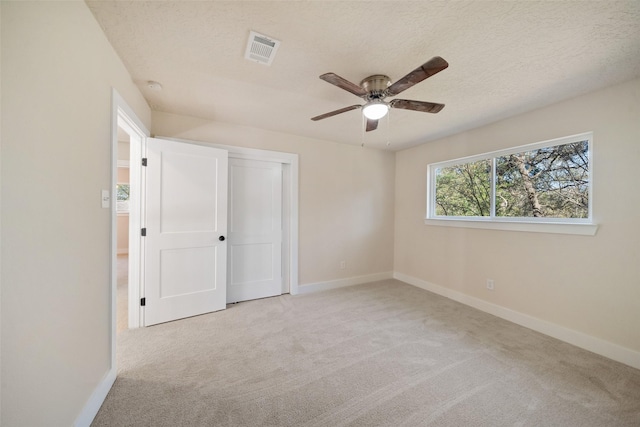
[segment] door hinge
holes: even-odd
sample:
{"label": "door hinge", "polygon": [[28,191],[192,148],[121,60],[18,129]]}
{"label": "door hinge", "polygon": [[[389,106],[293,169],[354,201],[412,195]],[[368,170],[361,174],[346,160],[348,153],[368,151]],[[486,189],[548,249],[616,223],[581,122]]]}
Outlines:
{"label": "door hinge", "polygon": [[142,158],[142,166],[147,166],[147,158]]}
{"label": "door hinge", "polygon": [[142,228],[141,231],[141,236],[144,236],[142,237],[146,236],[146,230],[147,232],[146,228]]}
{"label": "door hinge", "polygon": [[140,305],[142,306],[146,306],[146,297],[145,299],[144,297],[140,299]]}

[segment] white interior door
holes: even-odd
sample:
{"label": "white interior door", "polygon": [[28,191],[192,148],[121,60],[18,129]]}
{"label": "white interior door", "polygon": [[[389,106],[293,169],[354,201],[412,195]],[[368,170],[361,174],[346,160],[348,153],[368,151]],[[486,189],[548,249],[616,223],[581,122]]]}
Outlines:
{"label": "white interior door", "polygon": [[144,296],[145,300],[144,321],[145,326],[224,309],[226,305],[226,268],[227,244],[225,240],[227,225],[227,180],[228,176],[227,151],[218,149],[180,142],[149,138],[147,142],[146,191],[146,224]]}
{"label": "white interior door", "polygon": [[278,295],[282,294],[282,164],[275,162],[238,159],[229,159],[229,269],[227,293],[227,302],[229,303]]}

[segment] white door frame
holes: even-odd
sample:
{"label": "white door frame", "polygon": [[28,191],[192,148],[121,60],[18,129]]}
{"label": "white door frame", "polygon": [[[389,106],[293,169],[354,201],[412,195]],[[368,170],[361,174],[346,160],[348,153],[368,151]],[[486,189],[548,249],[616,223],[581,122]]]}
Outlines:
{"label": "white door frame", "polygon": [[[141,161],[143,154],[145,138],[151,134],[117,91],[113,88],[112,92],[111,155],[111,192],[112,196],[111,211],[111,368],[116,369],[116,342],[117,320],[116,316],[117,296],[117,217],[115,197],[115,191],[117,180],[118,127],[124,128],[131,137],[130,150],[130,189],[142,189],[142,174]],[[142,242],[139,233],[134,231],[140,230],[142,214],[141,192],[132,190],[130,202],[129,231],[129,304],[128,315],[130,328],[139,327],[141,311],[138,303],[140,292]]]}
{"label": "white door frame", "polygon": [[142,184],[144,177],[142,173],[141,159],[145,144],[145,135],[141,135],[141,131],[132,125],[126,115],[121,110],[118,114],[118,127],[123,129],[130,136],[129,147],[129,159],[128,163],[130,192],[129,201],[128,244],[128,299],[127,316],[129,329],[136,328],[142,324],[142,312],[139,305],[141,276],[143,271],[141,266],[144,241],[140,237],[144,206],[141,202],[143,197]]}
{"label": "white door frame", "polygon": [[288,293],[295,295],[299,293],[298,282],[298,185],[299,161],[298,154],[242,147],[213,143],[174,138],[160,137],[165,139],[194,144],[198,144],[228,150],[229,159],[237,158],[242,159],[269,161],[281,163],[283,168],[283,238],[282,245],[283,255],[282,259],[283,265],[283,288],[282,293]]}

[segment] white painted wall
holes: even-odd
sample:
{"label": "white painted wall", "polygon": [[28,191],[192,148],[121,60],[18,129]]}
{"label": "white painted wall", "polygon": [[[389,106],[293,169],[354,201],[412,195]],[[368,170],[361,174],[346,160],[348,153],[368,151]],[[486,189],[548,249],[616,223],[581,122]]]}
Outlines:
{"label": "white painted wall", "polygon": [[[640,226],[640,195],[637,170],[640,163],[640,80],[635,80],[532,112],[397,153],[396,172],[395,241],[395,271],[403,275],[542,320],[627,349],[627,362],[640,366]],[[426,226],[423,221],[425,217],[427,164],[579,133],[594,131],[593,153],[594,217],[600,226],[596,236],[581,236]],[[486,278],[495,279],[495,291],[486,290]]]}
{"label": "white painted wall", "polygon": [[110,188],[111,114],[112,86],[124,97],[147,127],[150,123],[150,110],[83,1],[49,2],[2,2],[1,28],[2,86],[2,123],[1,195],[2,241],[1,301],[2,351],[1,424],[8,426],[71,426],[110,367],[110,210],[100,208],[100,190]]}
{"label": "white painted wall", "polygon": [[[299,280],[302,292],[306,285],[393,271],[393,220],[395,157],[394,153],[296,136],[280,133],[158,112],[153,112],[152,134],[168,137],[294,153],[299,154]],[[346,261],[346,269],[340,269],[341,260]]]}

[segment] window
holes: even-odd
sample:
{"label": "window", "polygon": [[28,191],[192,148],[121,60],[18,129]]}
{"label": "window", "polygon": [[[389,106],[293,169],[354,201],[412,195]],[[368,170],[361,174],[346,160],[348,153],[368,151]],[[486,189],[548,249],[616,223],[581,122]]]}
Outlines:
{"label": "window", "polygon": [[491,213],[491,161],[487,159],[475,161],[437,168],[435,172],[435,200],[436,216],[457,217],[473,216],[478,217],[488,217]]}
{"label": "window", "polygon": [[130,184],[116,184],[116,209],[117,213],[129,213],[129,206],[130,188]]}
{"label": "window", "polygon": [[428,168],[428,193],[427,220],[448,220],[503,223],[508,222],[580,224],[591,224],[591,157],[592,133],[587,133],[573,136],[461,159],[432,164]]}

